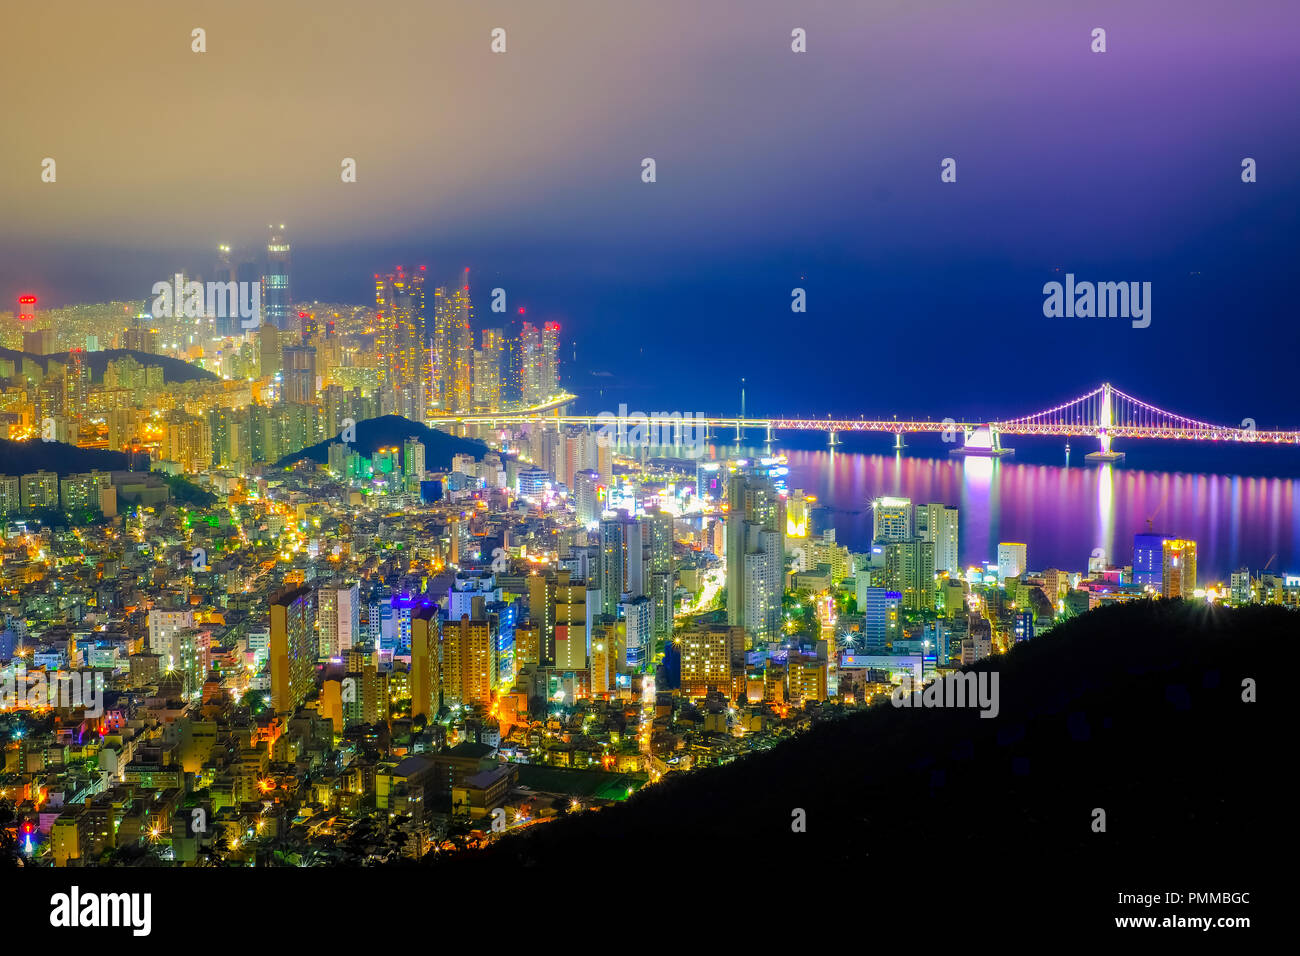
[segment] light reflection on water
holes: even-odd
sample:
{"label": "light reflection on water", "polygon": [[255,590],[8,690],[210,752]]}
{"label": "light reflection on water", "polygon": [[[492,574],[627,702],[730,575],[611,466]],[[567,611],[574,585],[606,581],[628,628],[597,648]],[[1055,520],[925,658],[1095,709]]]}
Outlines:
{"label": "light reflection on water", "polygon": [[1026,542],[1030,567],[1084,570],[1094,549],[1102,548],[1111,564],[1131,565],[1133,535],[1148,528],[1198,542],[1198,577],[1203,584],[1226,580],[1231,571],[1245,565],[1253,570],[1300,571],[1300,516],[1295,512],[1296,479],[1150,471],[1120,467],[1084,465],[1060,466],[972,457],[942,459],[786,448],[789,489],[801,488],[832,509],[838,541],[854,550],[864,550],[871,538],[870,500],[883,494],[910,498],[914,503],[939,502],[960,508],[960,557],[964,566],[995,560],[998,541]]}

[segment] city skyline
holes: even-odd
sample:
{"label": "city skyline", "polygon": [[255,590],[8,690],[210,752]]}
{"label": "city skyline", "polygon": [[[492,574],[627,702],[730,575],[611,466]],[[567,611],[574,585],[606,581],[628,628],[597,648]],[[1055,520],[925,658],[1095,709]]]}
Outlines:
{"label": "city skyline", "polygon": [[[1270,118],[1295,111],[1298,83],[1261,86],[1256,63],[1296,76],[1282,39],[1296,12],[1279,2],[1227,12],[1208,2],[1183,7],[1180,18],[1103,2],[1084,14],[1013,2],[988,12],[952,4],[920,33],[924,5],[788,11],[772,2],[730,17],[725,3],[704,15],[668,5],[618,18],[577,5],[460,11],[452,23],[438,9],[407,9],[399,36],[326,3],[313,9],[316,41],[386,66],[342,79],[318,58],[278,92],[287,122],[328,134],[227,159],[190,157],[181,171],[137,150],[90,154],[72,133],[49,131],[49,118],[69,110],[91,124],[77,79],[42,72],[43,39],[19,46],[0,68],[42,77],[42,94],[18,101],[11,125],[31,147],[0,158],[0,191],[9,214],[0,268],[0,307],[33,290],[49,303],[123,298],[175,267],[204,268],[217,241],[257,238],[249,223],[288,222],[295,235],[295,288],[315,300],[365,302],[365,276],[392,263],[464,267],[521,301],[565,311],[580,395],[616,371],[629,404],[647,404],[668,377],[683,404],[731,412],[742,375],[756,410],[853,414],[912,384],[889,356],[913,354],[918,336],[941,336],[931,376],[907,411],[941,418],[975,398],[979,415],[1011,414],[996,367],[1014,368],[1013,382],[1038,395],[1113,380],[1173,408],[1187,380],[1204,383],[1193,416],[1285,427],[1285,358],[1298,344],[1285,276],[1299,251],[1284,213],[1300,196],[1286,169],[1298,153],[1295,130]],[[93,42],[168,50],[165,66],[187,78],[181,89],[142,89],[134,73],[110,77],[99,96],[118,96],[127,128],[150,128],[156,115],[251,117],[254,134],[266,132],[255,91],[278,75],[264,50],[233,41],[245,10],[238,3],[211,13],[209,53],[189,52],[189,22],[162,7],[127,39],[105,11],[86,11],[63,56]],[[1059,273],[1152,283],[1153,324],[1144,330],[1101,319],[1045,318],[1041,289]],[[791,410],[771,383],[790,371],[785,352],[768,341],[805,345],[808,359],[839,373],[835,343],[860,343],[870,374],[815,376],[803,386],[807,408]],[[461,101],[378,85],[417,68],[422,36],[446,36],[445,50],[427,68],[449,88],[474,90]],[[347,129],[368,129],[372,110],[419,117],[402,149],[377,155]],[[689,375],[677,341],[732,360],[735,370],[704,380]],[[459,126],[473,134],[454,161],[439,147],[438,131]],[[37,7],[18,11],[15,30],[45,38]],[[648,82],[614,65],[632,48],[653,73]],[[491,53],[492,17],[510,27],[507,53]],[[619,368],[628,347],[663,375]],[[40,182],[41,158],[62,159],[57,183]],[[808,54],[791,53],[791,27],[807,30]],[[808,312],[791,316],[791,289],[806,288]],[[1091,52],[1091,29],[1109,29],[1106,54]],[[357,182],[340,183],[339,162],[357,159]],[[289,9],[263,13],[294,37]],[[657,158],[657,182],[641,182],[642,158]],[[1243,157],[1258,162],[1257,182],[1241,182]],[[164,213],[197,207],[203,227]],[[594,75],[607,90],[597,102],[581,86]],[[956,158],[957,181],[941,182],[941,161]],[[746,67],[747,84],[726,80],[733,63]],[[630,341],[605,329],[655,329]],[[756,334],[732,336],[735,321]]]}
{"label": "city skyline", "polygon": [[1290,387],[1300,345],[1291,275],[1300,254],[1300,61],[1295,0],[1100,0],[1060,6],[1033,0],[677,0],[597,2],[141,0],[125,7],[17,3],[3,13],[7,137],[0,164],[0,870],[17,877],[5,912],[20,930],[183,941],[205,920],[224,938],[313,949],[356,923],[364,943],[427,936],[451,956],[506,938],[566,950],[683,935],[673,917],[707,912],[703,944],[744,948],[774,920],[813,922],[813,946],[887,944],[949,932],[1009,940],[1151,928],[1249,930],[1286,820],[1275,779],[1285,728],[1276,674],[1300,622],[1300,417]]}

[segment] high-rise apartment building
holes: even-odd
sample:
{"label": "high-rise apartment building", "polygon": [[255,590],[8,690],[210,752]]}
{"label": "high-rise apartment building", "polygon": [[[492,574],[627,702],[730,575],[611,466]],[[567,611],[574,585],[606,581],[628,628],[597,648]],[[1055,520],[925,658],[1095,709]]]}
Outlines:
{"label": "high-rise apartment building", "polygon": [[890,542],[885,545],[885,585],[890,591],[901,593],[903,608],[917,610],[933,610],[935,601],[934,543],[914,539],[900,542]]}
{"label": "high-rise apartment building", "polygon": [[774,638],[779,635],[784,569],[784,546],[785,514],[784,503],[774,483],[769,479],[739,473],[731,476],[728,485],[729,512],[726,519],[727,599],[728,624],[745,627],[755,642]]}
{"label": "high-rise apartment building", "polygon": [[472,307],[467,268],[458,282],[439,288],[435,294],[435,315],[434,330],[430,346],[433,383],[432,391],[441,411],[453,413],[465,413],[473,410],[473,368],[474,356],[472,326]]}
{"label": "high-rise apartment building", "polygon": [[1162,568],[1161,595],[1170,598],[1180,597],[1189,598],[1193,597],[1197,586],[1197,545],[1195,541],[1180,539],[1165,539],[1162,543]]}
{"label": "high-rise apartment building", "polygon": [[355,645],[363,642],[360,627],[360,593],[359,584],[354,583],[349,586],[327,584],[318,591],[319,655],[326,658],[341,658]]}
{"label": "high-rise apartment building", "polygon": [[643,556],[640,544],[640,532],[635,519],[624,509],[615,514],[602,517],[600,521],[601,547],[599,563],[602,594],[602,613],[611,616],[616,616],[620,595],[627,593],[643,593],[634,586],[643,580],[642,569]]}
{"label": "high-rise apartment building", "polygon": [[583,526],[587,527],[598,522],[603,511],[603,486],[598,472],[589,469],[576,472],[573,478],[573,486],[577,521]]}
{"label": "high-rise apartment building", "polygon": [[69,351],[67,362],[64,369],[64,388],[65,392],[63,406],[66,416],[78,422],[86,416],[91,383],[91,371],[84,348]]}
{"label": "high-rise apartment building", "polygon": [[901,593],[884,588],[868,586],[865,576],[857,581],[857,600],[858,610],[864,617],[864,639],[867,653],[883,653],[885,645],[902,637],[900,613]]}
{"label": "high-rise apartment building", "polygon": [[20,497],[23,510],[46,509],[55,509],[59,507],[59,478],[57,473],[52,471],[41,471],[20,476]]}
{"label": "high-rise apartment building", "polygon": [[688,629],[680,636],[681,658],[681,688],[690,696],[701,697],[711,691],[719,691],[734,699],[739,695],[738,678],[743,686],[745,658],[745,633],[742,627],[728,625],[707,625]]}
{"label": "high-rise apartment building", "polygon": [[569,570],[559,570],[530,575],[527,579],[529,614],[531,622],[539,628],[540,662],[568,670],[584,669],[587,665],[587,591],[585,582],[575,579]]}
{"label": "high-rise apartment building", "polygon": [[422,394],[430,383],[432,369],[427,340],[424,281],[425,273],[424,267],[409,274],[399,265],[394,273],[375,274],[375,342],[379,390],[389,401],[402,388],[414,389]]}
{"label": "high-rise apartment building", "polygon": [[160,667],[165,671],[175,670],[180,667],[179,634],[194,627],[193,611],[187,610],[150,609],[147,617],[149,653],[160,655]]}
{"label": "high-rise apartment building", "polygon": [[998,544],[998,568],[999,578],[1003,580],[1009,577],[1017,577],[1027,572],[1027,545],[1023,543],[1004,543]]}
{"label": "high-rise apartment building", "polygon": [[521,405],[533,406],[541,403],[544,392],[542,334],[531,322],[524,321],[521,326],[518,349],[518,369]]}
{"label": "high-rise apartment building", "polygon": [[931,503],[917,507],[915,512],[916,536],[922,540],[932,542],[934,546],[935,572],[948,572],[954,574],[960,571],[958,548],[959,516],[958,509],[940,504]]}
{"label": "high-rise apartment building", "polygon": [[309,694],[314,684],[314,668],[317,655],[315,644],[315,594],[309,586],[301,585],[287,588],[271,597],[270,604],[270,643],[269,652],[271,676],[272,704],[276,714],[292,714]]}
{"label": "high-rise apartment building", "polygon": [[1170,536],[1148,532],[1134,534],[1133,555],[1132,563],[1134,583],[1140,586],[1162,587],[1163,573],[1163,542]]}
{"label": "high-rise apartment building", "polygon": [[438,640],[439,636],[438,607],[431,602],[423,602],[411,611],[411,667],[410,672],[411,716],[435,717],[440,707],[441,678]]}
{"label": "high-rise apartment building", "polygon": [[904,541],[915,537],[913,507],[910,499],[894,497],[879,497],[872,502],[873,518],[873,542],[880,543]]}
{"label": "high-rise apartment building", "polygon": [[504,354],[504,338],[501,328],[486,328],[481,331],[481,348],[473,352],[473,411],[480,413],[498,412],[501,408],[502,398],[502,362]]}
{"label": "high-rise apartment building", "polygon": [[559,347],[560,325],[554,322],[548,322],[543,325],[541,340],[541,360],[540,383],[541,399],[545,400],[559,393]]}
{"label": "high-rise apartment building", "polygon": [[554,658],[557,669],[568,671],[584,670],[588,667],[587,592],[586,582],[572,581],[568,571],[558,571],[554,594],[555,607],[554,614]]}
{"label": "high-rise apartment building", "polygon": [[405,477],[419,479],[423,478],[426,470],[426,449],[423,443],[415,438],[408,438],[403,442],[402,457],[402,469]]}
{"label": "high-rise apartment building", "polygon": [[624,626],[624,636],[625,666],[630,673],[636,674],[645,673],[654,667],[653,609],[651,601],[644,595],[635,596],[624,594],[619,604],[619,615]]}
{"label": "high-rise apartment building", "polygon": [[447,621],[443,626],[443,664],[442,675],[443,701],[445,705],[487,705],[490,701],[492,677],[494,673],[492,623],[490,619],[474,620],[463,614],[458,622]]}
{"label": "high-rise apartment building", "polygon": [[313,404],[316,398],[317,369],[316,365],[317,355],[315,347],[306,345],[285,345],[282,350],[281,372],[283,388],[283,401],[300,404]]}

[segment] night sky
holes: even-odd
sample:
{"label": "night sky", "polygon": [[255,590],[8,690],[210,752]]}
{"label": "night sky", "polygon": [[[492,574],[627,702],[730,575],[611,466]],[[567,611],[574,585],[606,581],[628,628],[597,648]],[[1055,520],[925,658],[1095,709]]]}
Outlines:
{"label": "night sky", "polygon": [[[1292,0],[1049,3],[1033,0],[980,3],[718,0],[271,4],[222,2],[8,5],[2,14],[5,133],[0,156],[0,304],[33,291],[47,304],[140,297],[174,270],[209,271],[217,241],[264,242],[267,222],[289,224],[295,298],[368,302],[373,271],[424,264],[438,277],[470,265],[481,326],[494,285],[535,318],[563,323],[567,379],[591,410],[632,406],[734,414],[743,375],[751,414],[1010,416],[1054,404],[1105,380],[1174,411],[1234,425],[1249,416],[1261,427],[1300,427],[1296,393],[1300,74],[1295,43],[1300,10]],[[1125,319],[1044,319],[1042,285],[1069,272],[1089,281],[1151,281],[1152,326],[1134,330]],[[358,183],[339,182],[342,158],[357,159]],[[790,313],[793,287],[807,289],[808,313]],[[507,53],[490,52],[490,29],[507,29]],[[190,30],[206,28],[208,53],[191,53]],[[44,156],[57,159],[58,183],[39,181]],[[957,159],[957,183],[940,183],[942,158]],[[792,28],[807,29],[808,53],[791,53]],[[658,182],[641,182],[641,158],[655,157]],[[1242,158],[1258,161],[1258,183],[1241,182]],[[1090,52],[1092,28],[1107,30],[1107,53]]]}

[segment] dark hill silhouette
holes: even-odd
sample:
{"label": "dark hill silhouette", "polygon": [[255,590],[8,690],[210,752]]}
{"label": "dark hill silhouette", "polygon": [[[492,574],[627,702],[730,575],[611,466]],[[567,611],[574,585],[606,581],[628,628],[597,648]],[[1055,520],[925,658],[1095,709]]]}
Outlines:
{"label": "dark hill silhouette", "polygon": [[[389,415],[359,422],[356,426],[356,440],[352,445],[352,449],[365,456],[369,456],[382,447],[402,444],[406,439],[414,437],[424,443],[427,469],[436,470],[448,468],[455,454],[468,454],[480,460],[489,449],[482,441],[457,437],[395,415]],[[305,458],[320,464],[328,463],[328,446],[337,442],[339,438],[332,438],[283,457],[276,463],[278,467],[286,467]]]}
{"label": "dark hill silhouette", "polygon": [[44,470],[55,471],[61,476],[95,470],[105,471],[124,470],[128,469],[128,457],[125,453],[103,449],[83,448],[64,443],[33,440],[22,442],[0,439],[0,474],[11,475],[22,475]]}
{"label": "dark hill silhouette", "polygon": [[[193,381],[217,381],[217,376],[211,372],[186,362],[169,357],[135,350],[119,349],[110,349],[83,353],[83,357],[90,368],[93,382],[101,382],[108,363],[129,356],[142,365],[162,366],[165,383],[181,383]],[[63,363],[67,363],[69,352],[39,355],[0,347],[0,358],[13,360],[26,359],[39,363],[43,369],[48,369],[48,361],[53,360]]]}
{"label": "dark hill silhouette", "polygon": [[[778,899],[777,887],[811,905],[837,907],[837,918],[898,920],[923,933],[931,918],[973,919],[986,926],[1058,918],[1057,931],[1114,926],[1113,917],[1165,911],[1118,906],[1118,892],[1250,890],[1279,858],[1282,767],[1291,762],[1284,741],[1292,721],[1280,713],[1290,691],[1273,679],[1300,637],[1300,614],[1275,607],[1216,608],[1159,600],[1095,610],[974,669],[1000,672],[1000,714],[988,720],[974,710],[879,707],[815,729],[728,766],[668,777],[619,806],[538,825],[495,844],[434,863],[462,885],[503,872],[519,874],[531,885],[560,885],[603,864],[622,865],[639,886],[678,885],[716,901]],[[1261,703],[1242,702],[1244,678],[1257,680]],[[807,811],[807,832],[791,832],[793,809]],[[1106,811],[1106,833],[1092,832],[1094,807]],[[1243,907],[1200,907],[1220,917]]]}

